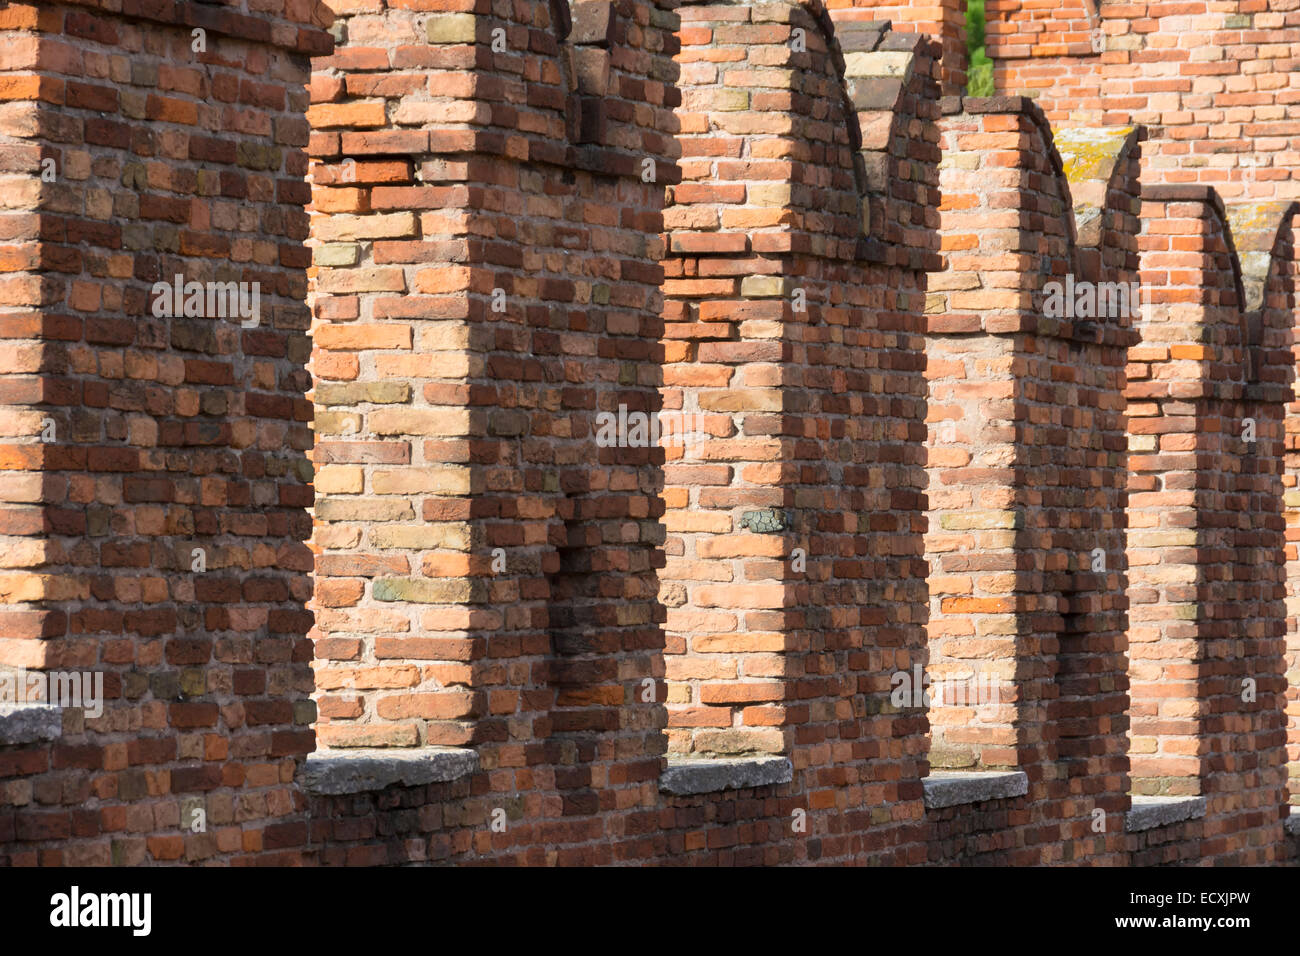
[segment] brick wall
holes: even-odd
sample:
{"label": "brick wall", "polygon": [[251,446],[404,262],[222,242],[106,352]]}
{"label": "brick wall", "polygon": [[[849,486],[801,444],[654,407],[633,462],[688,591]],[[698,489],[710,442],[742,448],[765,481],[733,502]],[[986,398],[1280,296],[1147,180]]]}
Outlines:
{"label": "brick wall", "polygon": [[923,33],[934,37],[941,44],[940,65],[940,82],[943,95],[960,95],[965,88],[967,63],[966,42],[966,0],[938,0],[925,4],[914,4],[892,0],[827,0],[825,5],[837,26],[874,21],[881,24],[888,23],[893,31],[901,33]]}
{"label": "brick wall", "polygon": [[[1239,199],[1296,198],[1298,158],[1291,138],[1300,98],[1290,83],[1300,38],[1300,11],[1243,0],[1226,2],[1104,4],[1092,12],[1092,0],[1070,0],[1027,14],[1020,0],[991,0],[987,5],[988,54],[993,59],[997,92],[1033,96],[1054,125],[1144,125],[1153,131],[1143,157],[1145,183],[1197,183],[1215,186],[1229,203]],[[1047,31],[1059,25],[1075,40],[1065,44],[1044,40],[1053,33],[1030,33],[1041,24]],[[1097,52],[1084,48],[1083,29],[1088,23]]]}
{"label": "brick wall", "polygon": [[[54,744],[5,750],[0,791],[0,837],[7,863],[125,864],[279,856],[307,839],[303,799],[291,785],[298,762],[312,747],[308,626],[310,502],[306,284],[306,58],[327,48],[328,37],[296,7],[269,6],[259,14],[185,4],[126,19],[94,1],[75,4],[10,4],[0,12],[5,258],[16,270],[2,282],[5,561],[0,662],[6,668],[100,673],[106,699],[99,718],[71,709]],[[209,298],[169,316],[154,283],[172,284],[182,282],[259,284],[258,321],[213,312]],[[207,817],[202,833],[194,829],[196,809]]]}
{"label": "brick wall", "polygon": [[986,27],[986,54],[996,60],[1029,59],[1056,59],[1067,56],[1086,58],[1101,52],[1101,36],[1104,30],[1099,0],[1066,0],[1052,4],[1037,3],[1032,0],[987,0],[985,5]]}
{"label": "brick wall", "polygon": [[[1032,96],[1056,127],[1142,124],[1149,130],[1142,171],[1143,184],[1210,185],[1226,204],[1228,243],[1235,239],[1245,272],[1252,261],[1267,270],[1273,237],[1288,229],[1288,203],[1297,196],[1295,177],[1299,164],[1290,138],[1299,101],[1290,83],[1300,38],[1300,11],[1247,2],[1105,5],[1094,11],[1085,3],[1084,18],[1094,18],[1093,49],[1050,42],[1050,36],[1080,29],[1084,22],[1069,2],[1031,10],[1012,0],[988,3],[989,54],[994,58],[997,90]],[[1259,305],[1248,305],[1241,323],[1272,327],[1280,337],[1291,322],[1259,314]],[[1239,474],[1235,451],[1222,463],[1202,456],[1198,467]],[[1291,718],[1292,774],[1297,774],[1300,732]],[[1282,362],[1271,361],[1277,385],[1290,380]],[[1184,277],[1189,302],[1197,297],[1195,276]],[[1206,359],[1199,371],[1222,375],[1222,367]],[[1295,432],[1295,405],[1286,414],[1288,435]],[[1268,357],[1246,355],[1246,361],[1270,364]],[[1295,634],[1295,610],[1291,610],[1287,632]],[[1288,266],[1279,266],[1283,287]],[[1222,414],[1244,416],[1239,408]],[[1295,479],[1282,475],[1288,489]]]}
{"label": "brick wall", "polygon": [[[1294,269],[1288,211],[1224,217],[1199,269],[1236,261],[1248,315],[1223,325],[1224,388],[1203,411],[1220,424],[1206,451],[1230,453],[1227,424],[1255,418],[1258,447],[1232,461],[1197,461],[1206,656],[1194,695],[1205,817],[1127,834],[1124,366],[1136,367],[1126,322],[1043,321],[1045,283],[1066,274],[1116,282],[1136,272],[1139,243],[1188,217],[1154,197],[1139,232],[1137,130],[1057,131],[1021,100],[939,102],[949,47],[842,7],[587,0],[570,4],[340,0],[290,14],[231,3],[104,11],[91,2],[0,10],[0,159],[6,179],[0,308],[11,357],[5,377],[3,665],[103,671],[111,700],[102,719],[69,708],[52,742],[0,742],[0,850],[6,863],[594,864],[1261,863],[1288,858],[1283,838],[1282,403],[1290,399]],[[935,672],[993,662],[1014,680],[1011,697],[965,741],[946,712],[890,693],[928,658]],[[195,281],[259,282],[261,316],[153,315],[153,282],[172,269]],[[1024,771],[1028,794],[927,808],[932,761]],[[634,415],[699,410],[706,434],[685,448],[636,441]],[[694,790],[668,781],[739,758],[786,774]],[[933,528],[927,592],[925,508],[939,519],[1010,511],[1011,528]],[[364,779],[346,793],[318,784],[328,762]],[[953,440],[923,436],[929,401],[932,424],[961,415]],[[1222,280],[1206,272],[1197,292],[1213,312]]]}

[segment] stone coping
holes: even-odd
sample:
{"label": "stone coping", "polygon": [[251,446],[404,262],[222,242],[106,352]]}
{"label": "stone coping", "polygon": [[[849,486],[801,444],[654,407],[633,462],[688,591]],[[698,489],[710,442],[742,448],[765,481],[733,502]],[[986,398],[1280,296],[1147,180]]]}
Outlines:
{"label": "stone coping", "polygon": [[1026,795],[1028,791],[1028,776],[1023,770],[1002,772],[937,772],[923,779],[924,804],[927,809],[935,809]]}
{"label": "stone coping", "polygon": [[1168,825],[1185,820],[1204,817],[1206,812],[1207,804],[1206,798],[1202,796],[1136,796],[1132,796],[1132,806],[1126,817],[1125,827],[1128,832],[1137,832]]}
{"label": "stone coping", "polygon": [[319,750],[309,755],[297,774],[297,780],[307,791],[324,795],[354,794],[381,790],[392,785],[414,786],[452,781],[473,773],[478,768],[478,756],[473,750],[443,747],[406,750],[371,748]]}
{"label": "stone coping", "polygon": [[56,739],[62,733],[62,713],[60,708],[49,704],[19,704],[0,707],[0,745],[28,744]]}
{"label": "stone coping", "polygon": [[746,789],[790,782],[793,777],[792,763],[787,757],[765,755],[727,758],[669,756],[667,768],[660,778],[660,790],[675,795],[687,795],[722,791],[729,789]]}

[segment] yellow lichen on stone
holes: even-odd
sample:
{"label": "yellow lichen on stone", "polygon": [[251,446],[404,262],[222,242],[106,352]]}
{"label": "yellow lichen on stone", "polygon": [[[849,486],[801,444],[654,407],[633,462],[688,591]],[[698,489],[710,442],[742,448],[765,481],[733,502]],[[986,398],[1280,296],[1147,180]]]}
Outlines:
{"label": "yellow lichen on stone", "polygon": [[1056,147],[1061,156],[1066,177],[1071,184],[1093,180],[1108,180],[1122,150],[1134,128],[1130,126],[1099,129],[1074,128],[1054,131],[1053,138]]}

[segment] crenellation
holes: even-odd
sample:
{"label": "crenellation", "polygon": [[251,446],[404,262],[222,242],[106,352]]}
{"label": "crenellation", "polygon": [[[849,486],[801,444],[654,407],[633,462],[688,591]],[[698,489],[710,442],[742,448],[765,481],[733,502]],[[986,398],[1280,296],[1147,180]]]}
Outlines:
{"label": "crenellation", "polygon": [[1206,9],[987,0],[997,96],[967,96],[964,5],[873,0],[546,0],[310,0],[123,5],[103,0],[11,0],[0,12],[0,865],[1254,865],[1294,863],[1300,753],[1300,403],[1296,402],[1295,99],[1288,79],[1300,14],[1232,2]]}

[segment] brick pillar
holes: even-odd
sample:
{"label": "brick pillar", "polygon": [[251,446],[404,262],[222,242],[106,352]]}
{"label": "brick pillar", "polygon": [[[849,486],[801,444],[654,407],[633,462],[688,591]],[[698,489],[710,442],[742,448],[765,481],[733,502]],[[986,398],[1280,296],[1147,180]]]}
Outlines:
{"label": "brick pillar", "polygon": [[[931,562],[930,675],[941,682],[944,699],[931,705],[935,766],[1025,770],[1033,813],[1064,820],[1073,838],[1046,859],[1111,858],[1121,850],[1124,779],[1123,696],[1123,362],[1130,335],[1127,315],[1080,319],[1048,313],[1046,283],[1085,276],[1084,268],[1131,269],[1136,135],[1104,145],[1110,163],[1097,173],[1095,216],[1073,203],[1065,169],[1042,114],[1022,99],[945,100],[942,233],[945,267],[930,279],[928,352],[930,385],[931,507],[927,552]],[[1105,836],[1091,830],[1091,812],[1099,807],[1107,817]]]}
{"label": "brick pillar", "polygon": [[[1286,704],[1289,803],[1300,807],[1300,476],[1300,402],[1293,396],[1285,408],[1285,449],[1283,474],[1287,569]],[[1271,312],[1275,310],[1285,322],[1281,335],[1276,334],[1279,348],[1289,349],[1290,354],[1275,363],[1291,373],[1281,379],[1295,389],[1294,372],[1295,363],[1300,356],[1300,342],[1296,338],[1293,324],[1297,300],[1297,266],[1294,256],[1296,245],[1295,212],[1288,209],[1280,219],[1271,259],[1280,264],[1270,270],[1265,302]],[[1281,287],[1275,291],[1271,286],[1275,283]]]}
{"label": "brick pillar", "polygon": [[316,60],[312,88],[317,439],[317,671],[322,743],[333,748],[475,745],[492,786],[531,821],[499,836],[483,831],[481,853],[542,842],[551,817],[575,820],[555,844],[591,842],[608,861],[622,823],[595,815],[653,801],[663,745],[662,614],[657,603],[662,469],[660,450],[616,425],[658,408],[664,186],[675,182],[671,71],[674,18],[630,0],[565,4],[496,5],[467,0],[428,13],[403,7],[342,18],[337,28],[348,38],[332,57]]}
{"label": "brick pillar", "polygon": [[54,742],[0,755],[0,860],[11,863],[128,864],[182,860],[297,862],[307,833],[301,804],[292,787],[296,764],[312,746],[307,598],[310,593],[310,430],[306,290],[305,56],[328,50],[330,40],[306,9],[254,14],[217,4],[136,5],[132,16],[108,10],[109,4],[9,3],[0,12],[0,70],[4,70],[0,157],[6,183],[0,234],[9,273],[0,284],[4,433],[0,485],[5,558],[0,576],[0,666],[96,675],[103,679],[104,709],[66,708]]}
{"label": "brick pillar", "polygon": [[[675,755],[785,754],[796,767],[791,806],[807,811],[816,846],[794,848],[801,858],[850,859],[864,848],[898,854],[903,832],[919,823],[924,724],[919,707],[902,710],[889,704],[890,676],[920,666],[924,607],[920,532],[923,394],[921,325],[925,267],[936,259],[937,107],[936,46],[926,39],[859,27],[839,33],[803,4],[694,3],[681,6],[682,184],[670,190],[664,408],[684,411],[699,433],[689,445],[666,447],[667,559],[660,596],[667,606],[670,748]],[[861,785],[833,792],[836,780]]]}
{"label": "brick pillar", "polygon": [[[1201,186],[1144,188],[1141,280],[1149,302],[1141,326],[1142,343],[1130,354],[1130,549],[1134,587],[1130,647],[1133,708],[1131,756],[1134,793],[1208,796],[1205,854],[1223,853],[1227,835],[1256,825],[1269,828],[1259,846],[1277,842],[1277,807],[1283,800],[1283,539],[1281,505],[1282,402],[1289,394],[1280,317],[1261,314],[1269,254],[1249,300],[1229,218],[1217,196]],[[1231,217],[1245,236],[1259,210],[1239,210]],[[1238,846],[1233,860],[1251,859],[1255,852]],[[1264,338],[1264,324],[1280,328]],[[1254,742],[1242,749],[1241,735]]]}
{"label": "brick pillar", "polygon": [[1132,763],[1135,792],[1147,794],[1200,794],[1210,767],[1211,745],[1207,735],[1217,686],[1215,638],[1229,622],[1216,620],[1211,593],[1221,585],[1221,562],[1232,556],[1223,477],[1252,450],[1242,438],[1243,423],[1233,420],[1247,370],[1240,269],[1220,202],[1197,187],[1152,187],[1144,193],[1143,281],[1149,305],[1141,326],[1142,344],[1130,355],[1131,555],[1134,602],[1130,640],[1133,708]]}
{"label": "brick pillar", "polygon": [[[1130,603],[1126,545],[1125,364],[1129,350],[1137,340],[1139,259],[1141,142],[1146,138],[1143,129],[1112,128],[1097,130],[1056,130],[1052,142],[1060,155],[1073,209],[1076,281],[1095,283],[1096,299],[1093,316],[1079,314],[1060,331],[1072,341],[1058,354],[1070,360],[1071,372],[1043,367],[1039,388],[1025,396],[1036,403],[1064,399],[1067,407],[1059,419],[1064,435],[1040,412],[1029,411],[1035,443],[1047,445],[1026,475],[1028,486],[1057,483],[1060,487],[1039,500],[1041,528],[1050,529],[1052,543],[1072,553],[1073,567],[1045,577],[1044,588],[1060,592],[1063,620],[1055,664],[1056,704],[1047,711],[1056,738],[1056,769],[1068,782],[1064,813],[1083,812],[1070,828],[1078,850],[1067,843],[1061,856],[1113,860],[1125,843],[1119,828],[1126,781],[1126,664],[1123,651]],[[1096,811],[1105,811],[1106,829],[1098,833]],[[1075,470],[1082,463],[1088,474]]]}
{"label": "brick pillar", "polygon": [[[1294,486],[1295,326],[1298,264],[1296,260],[1295,224],[1300,205],[1290,201],[1269,201],[1225,207],[1241,265],[1248,346],[1248,382],[1242,412],[1265,423],[1266,443],[1257,443],[1254,455],[1244,458],[1240,491],[1247,495],[1252,518],[1240,534],[1236,577],[1245,595],[1235,595],[1237,619],[1249,621],[1253,659],[1233,676],[1253,678],[1266,692],[1257,693],[1254,707],[1233,701],[1248,719],[1232,718],[1252,738],[1256,759],[1243,757],[1244,788],[1256,791],[1242,801],[1243,806],[1264,808],[1260,817],[1247,816],[1237,831],[1261,824],[1269,829],[1257,839],[1262,846],[1277,843],[1274,810],[1282,802],[1300,802],[1300,719],[1296,718],[1300,696],[1300,646],[1292,605],[1297,569],[1294,552],[1294,512],[1289,499]],[[1279,639],[1281,616],[1277,603],[1281,587],[1285,586],[1285,639]],[[1278,548],[1283,547],[1285,585],[1278,573]],[[1265,850],[1253,859],[1275,859]],[[1285,547],[1278,542],[1278,532],[1286,536]]]}
{"label": "brick pillar", "polygon": [[1213,679],[1207,667],[1208,592],[1214,569],[1203,567],[1222,559],[1222,525],[1215,517],[1218,491],[1212,483],[1225,455],[1241,455],[1241,428],[1222,419],[1224,394],[1214,392],[1217,379],[1240,391],[1245,356],[1240,317],[1240,278],[1220,206],[1208,205],[1201,190],[1185,196],[1148,188],[1143,211],[1142,278],[1147,307],[1140,329],[1142,343],[1130,352],[1129,411],[1130,457],[1130,560],[1133,589],[1130,637],[1132,716],[1131,759],[1135,794],[1200,794],[1209,755],[1203,736],[1209,707],[1207,682]]}
{"label": "brick pillar", "polygon": [[[1011,113],[996,104],[972,99],[960,114],[961,100],[948,100],[942,125],[945,164],[941,174],[944,268],[929,278],[927,350],[930,504],[927,556],[931,564],[928,675],[955,691],[968,680],[970,691],[931,708],[931,762],[934,767],[1017,767],[1022,761],[1016,745],[1041,676],[1019,662],[1043,653],[1023,635],[1022,618],[1035,601],[1017,555],[1024,519],[1017,467],[1021,462],[1015,380],[1027,370],[1012,336],[1033,313],[1029,295],[1040,280],[1031,270],[1033,256],[1047,256],[1048,274],[1069,271],[1068,235],[1029,236],[1021,234],[1022,168],[1034,162],[1029,145],[1042,137],[1029,113]],[[1066,208],[1059,194],[1049,211],[1063,218]],[[981,706],[969,706],[970,694],[978,694]]]}
{"label": "brick pillar", "polygon": [[469,195],[467,152],[475,142],[477,76],[451,72],[474,67],[477,24],[473,13],[427,18],[396,8],[380,15],[338,19],[333,32],[349,41],[315,62],[311,88],[314,295],[313,364],[316,413],[316,653],[321,745],[328,747],[467,744],[484,703],[471,676],[474,659],[484,656],[472,632],[503,625],[504,611],[487,607],[488,539],[471,524],[470,491],[485,490],[483,471],[474,469],[470,440],[484,433],[486,410],[474,410],[466,378],[483,367],[470,330]]}

